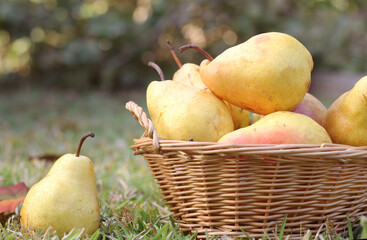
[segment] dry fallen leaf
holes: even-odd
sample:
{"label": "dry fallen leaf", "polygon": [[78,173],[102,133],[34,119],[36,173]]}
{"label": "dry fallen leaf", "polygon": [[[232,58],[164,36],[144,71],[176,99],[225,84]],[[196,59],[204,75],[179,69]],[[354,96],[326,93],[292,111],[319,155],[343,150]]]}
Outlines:
{"label": "dry fallen leaf", "polygon": [[34,162],[43,162],[52,163],[56,161],[60,156],[61,158],[61,155],[59,154],[42,154],[44,155],[31,156],[29,157],[29,161]]}
{"label": "dry fallen leaf", "polygon": [[12,186],[6,187],[0,187],[0,214],[7,211],[15,211],[16,208],[19,203],[23,201],[29,189],[23,182],[21,182],[17,184]]}
{"label": "dry fallen leaf", "polygon": [[22,198],[12,199],[11,199],[0,201],[0,213],[2,213],[8,211],[15,211],[16,208],[18,204],[24,201],[24,197],[20,197]]}

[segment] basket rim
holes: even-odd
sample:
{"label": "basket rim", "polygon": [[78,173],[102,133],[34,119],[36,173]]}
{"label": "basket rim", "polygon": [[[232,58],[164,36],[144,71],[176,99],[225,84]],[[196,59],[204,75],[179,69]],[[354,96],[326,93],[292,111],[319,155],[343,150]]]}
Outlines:
{"label": "basket rim", "polygon": [[[363,160],[367,161],[367,152],[366,148],[347,146],[349,145],[327,144],[318,145],[296,144],[268,144],[265,146],[260,144],[244,145],[225,144],[206,142],[195,142],[172,140],[159,140],[159,148],[156,152],[153,146],[155,153],[181,152],[184,155],[190,156],[195,154],[200,155],[209,155],[244,156],[265,155],[269,156],[301,158],[303,161],[319,159],[331,159],[343,162],[348,162],[354,160]],[[154,145],[153,143],[153,139],[146,137],[142,137],[139,139],[134,139],[135,144],[130,148],[135,150]]]}
{"label": "basket rim", "polygon": [[139,139],[135,139],[135,145],[131,148],[136,148],[141,145],[152,144],[155,152],[164,151],[180,151],[184,152],[188,151],[197,153],[198,154],[234,154],[249,155],[258,154],[283,155],[319,157],[326,157],[330,158],[334,154],[336,159],[341,159],[342,161],[346,161],[350,159],[367,159],[367,146],[359,146],[359,147],[334,143],[312,144],[232,144],[228,143],[206,142],[175,140],[167,140],[160,138],[152,122],[147,116],[143,109],[133,101],[128,101],[125,106],[145,130],[144,134]]}

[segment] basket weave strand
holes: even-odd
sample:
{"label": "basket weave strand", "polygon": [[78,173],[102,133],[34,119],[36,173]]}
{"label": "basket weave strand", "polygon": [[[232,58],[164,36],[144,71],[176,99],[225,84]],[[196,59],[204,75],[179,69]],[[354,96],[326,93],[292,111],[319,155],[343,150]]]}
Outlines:
{"label": "basket weave strand", "polygon": [[273,145],[275,144],[245,145],[222,144],[210,142],[197,142],[170,140],[164,140],[159,138],[152,124],[140,107],[131,101],[126,106],[146,131],[140,139],[135,139],[132,147],[134,154],[144,156],[156,180],[165,200],[182,230],[193,233],[198,232],[198,239],[206,239],[206,231],[211,235],[221,235],[246,237],[243,231],[255,238],[263,237],[265,231],[272,238],[287,214],[287,221],[284,233],[293,239],[297,239],[309,229],[314,235],[328,220],[332,231],[342,234],[347,231],[347,213],[352,223],[359,216],[367,214],[367,147],[356,147],[334,144],[325,144],[319,145],[301,144]]}

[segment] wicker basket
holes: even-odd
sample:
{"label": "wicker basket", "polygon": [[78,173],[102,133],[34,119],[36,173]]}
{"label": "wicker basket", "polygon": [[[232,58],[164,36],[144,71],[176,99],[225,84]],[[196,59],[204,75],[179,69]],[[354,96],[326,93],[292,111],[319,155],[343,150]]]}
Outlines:
{"label": "wicker basket", "polygon": [[333,144],[311,145],[296,144],[278,145],[234,145],[209,142],[199,142],[163,140],[158,137],[151,121],[139,106],[132,102],[127,102],[126,107],[146,130],[140,139],[135,139],[132,147],[135,155],[143,155],[152,171],[162,193],[181,229],[192,233],[198,232],[197,238],[205,238],[207,232],[211,235],[246,236],[243,231],[255,238],[262,237],[265,231],[271,238],[276,232],[276,227],[280,228],[281,223],[287,214],[285,233],[293,239],[297,239],[309,229],[314,235],[326,221],[330,223],[330,229],[342,234],[347,231],[347,213],[352,222],[359,216],[367,214],[367,147],[355,147]]}

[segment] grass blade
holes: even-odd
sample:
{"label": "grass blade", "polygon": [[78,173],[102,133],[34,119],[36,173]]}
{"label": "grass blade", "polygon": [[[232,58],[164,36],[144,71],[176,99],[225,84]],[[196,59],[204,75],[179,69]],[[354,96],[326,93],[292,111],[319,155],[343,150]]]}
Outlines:
{"label": "grass blade", "polygon": [[266,239],[271,240],[270,236],[268,235],[266,231],[264,231],[265,240]]}
{"label": "grass blade", "polygon": [[125,238],[123,238],[118,230],[115,231],[115,232],[119,240],[123,240]]}
{"label": "grass blade", "polygon": [[247,232],[242,229],[240,230],[247,236],[248,240],[252,240],[252,239]]}
{"label": "grass blade", "polygon": [[190,238],[189,240],[193,240],[197,238],[196,237],[198,234],[198,232],[195,232]]}
{"label": "grass blade", "polygon": [[160,236],[162,236],[166,234],[168,228],[168,224],[167,224],[163,226],[153,239],[153,240],[157,240]]}
{"label": "grass blade", "polygon": [[355,239],[353,237],[353,233],[352,226],[350,220],[348,212],[346,215],[347,219],[347,223],[348,231],[349,239],[351,240]]}
{"label": "grass blade", "polygon": [[362,232],[361,236],[362,240],[363,238],[367,238],[367,218],[363,216],[364,217],[361,217]]}
{"label": "grass blade", "polygon": [[[13,239],[14,236],[16,236],[16,233],[12,233],[14,234],[8,235],[8,237],[3,240],[8,240]],[[14,239],[16,239],[15,237]]]}
{"label": "grass blade", "polygon": [[[5,228],[2,228],[2,231],[5,236],[5,237],[9,237],[9,236]],[[0,231],[0,233],[1,233],[1,232]]]}
{"label": "grass blade", "polygon": [[101,235],[99,228],[89,239],[90,240],[98,240],[100,235]]}
{"label": "grass blade", "polygon": [[284,217],[280,232],[279,237],[280,240],[284,239],[283,238],[285,228],[287,217],[287,215],[284,216],[286,217]]}

